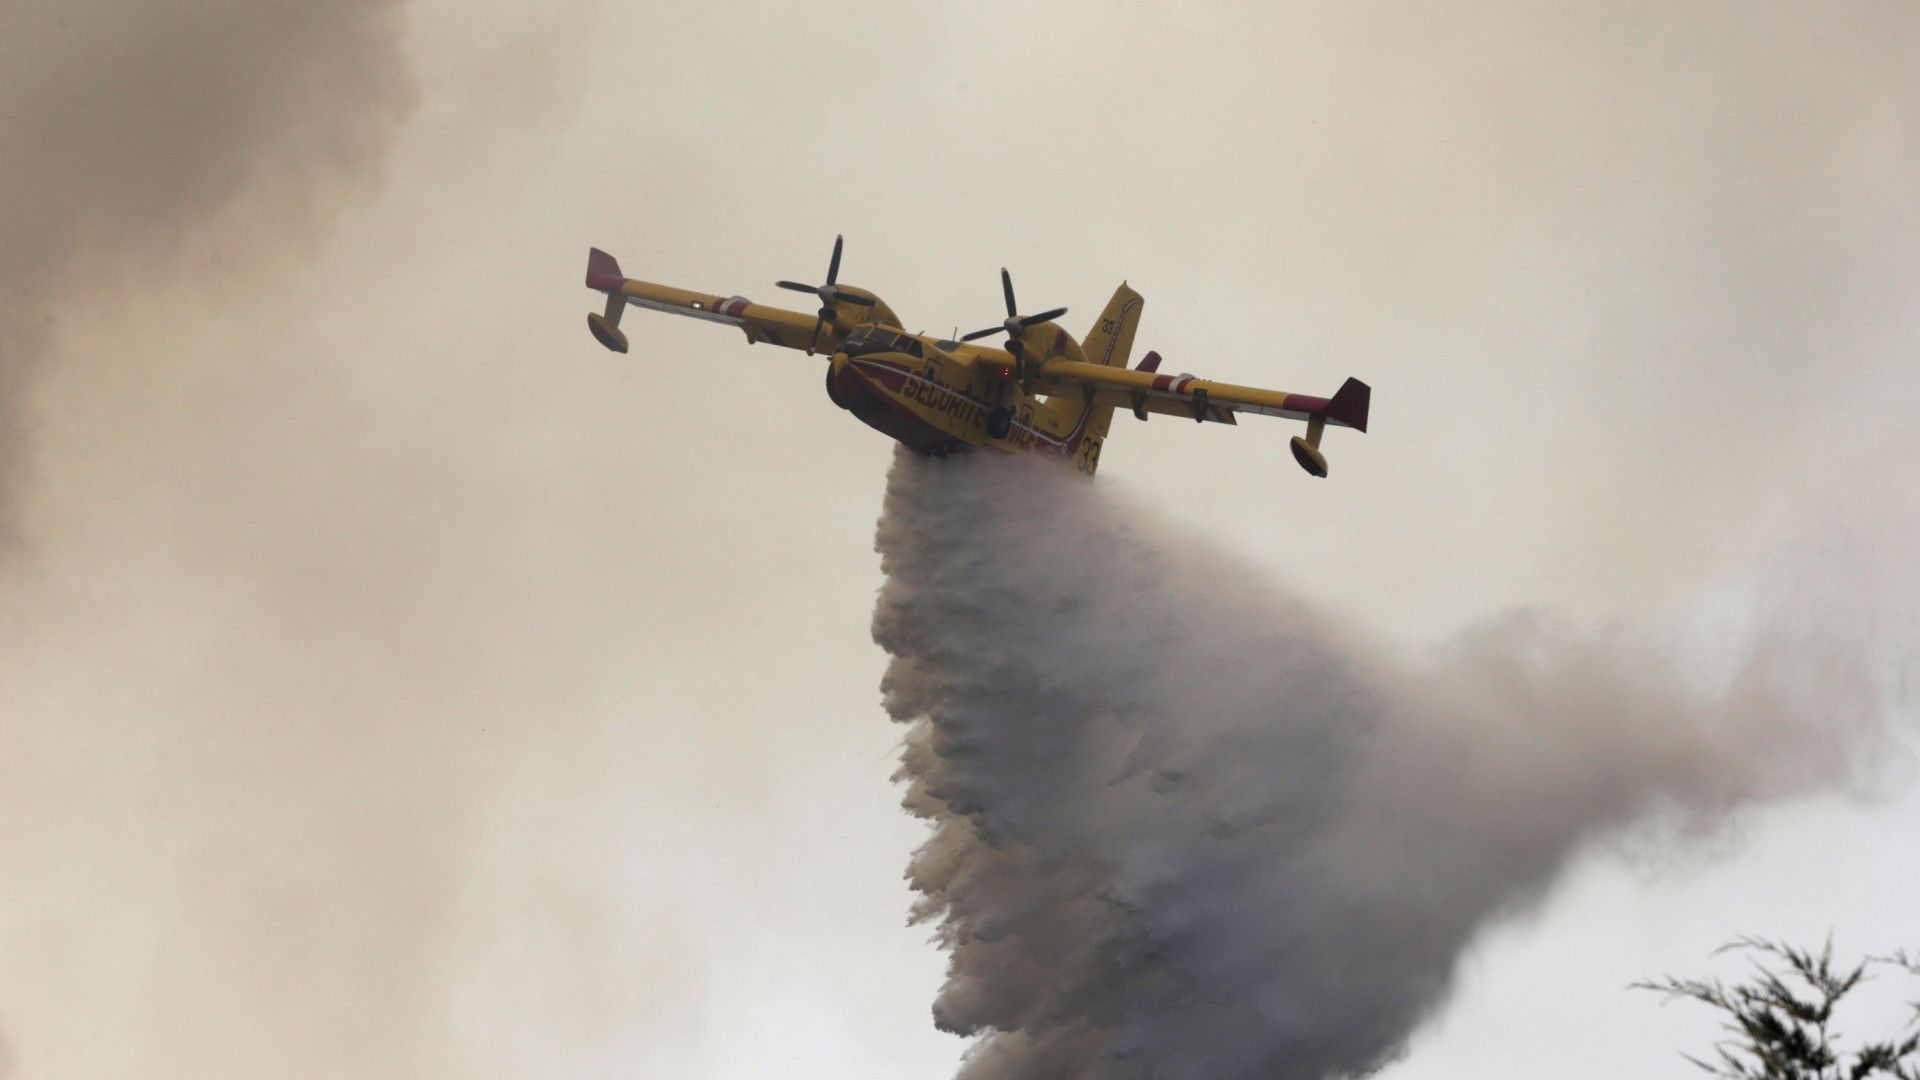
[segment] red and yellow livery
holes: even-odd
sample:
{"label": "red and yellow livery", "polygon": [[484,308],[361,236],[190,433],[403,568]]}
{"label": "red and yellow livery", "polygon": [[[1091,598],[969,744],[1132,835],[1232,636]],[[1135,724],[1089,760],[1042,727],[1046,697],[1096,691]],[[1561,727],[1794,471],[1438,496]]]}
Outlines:
{"label": "red and yellow livery", "polygon": [[[822,305],[814,316],[753,303],[742,296],[721,297],[625,278],[613,257],[595,248],[590,253],[585,285],[607,295],[606,309],[588,316],[590,331],[609,350],[628,351],[620,317],[630,305],[741,327],[750,343],[768,343],[830,356],[825,385],[831,400],[867,424],[921,453],[938,454],[976,448],[1061,455],[1089,476],[1095,471],[1114,411],[1123,408],[1143,421],[1154,413],[1233,425],[1240,413],[1305,420],[1308,432],[1291,440],[1294,457],[1309,474],[1325,478],[1328,466],[1319,446],[1326,425],[1366,431],[1370,389],[1351,377],[1331,398],[1292,394],[1159,373],[1160,355],[1150,352],[1135,369],[1126,367],[1144,300],[1122,284],[1082,343],[1054,322],[1065,308],[1022,317],[1017,311],[1009,274],[1001,272],[1008,315],[1001,325],[951,341],[908,332],[890,308],[870,291],[836,283],[843,244],[837,238],[825,285],[779,282],[783,288],[814,293]],[[973,343],[979,337],[1005,333],[1005,348]]]}

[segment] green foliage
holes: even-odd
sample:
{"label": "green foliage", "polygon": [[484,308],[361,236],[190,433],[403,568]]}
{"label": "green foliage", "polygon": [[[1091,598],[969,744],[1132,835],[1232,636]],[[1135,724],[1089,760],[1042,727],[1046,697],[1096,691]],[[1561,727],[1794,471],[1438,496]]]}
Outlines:
{"label": "green foliage", "polygon": [[1848,968],[1835,968],[1830,938],[1819,955],[1766,939],[1743,937],[1715,952],[1744,951],[1755,955],[1748,980],[1729,986],[1719,980],[1682,980],[1667,976],[1657,981],[1635,983],[1633,987],[1706,1003],[1725,1014],[1728,1037],[1715,1044],[1717,1062],[1686,1058],[1712,1075],[1730,1080],[1866,1080],[1874,1076],[1905,1080],[1920,1080],[1920,1034],[1907,1034],[1920,1019],[1920,1002],[1912,1002],[1917,1017],[1894,1039],[1866,1044],[1850,1055],[1837,1046],[1830,1027],[1836,1005],[1866,979],[1871,968],[1892,967],[1920,977],[1920,961],[1903,952],[1884,957],[1869,957]]}

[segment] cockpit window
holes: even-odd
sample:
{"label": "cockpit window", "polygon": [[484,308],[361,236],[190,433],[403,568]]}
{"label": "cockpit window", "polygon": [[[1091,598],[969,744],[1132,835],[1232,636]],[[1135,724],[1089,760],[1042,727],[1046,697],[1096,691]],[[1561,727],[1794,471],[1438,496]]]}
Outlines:
{"label": "cockpit window", "polygon": [[881,352],[903,352],[918,358],[924,356],[921,344],[917,339],[883,327],[873,326],[862,326],[851,332],[845,342],[844,350],[849,357]]}

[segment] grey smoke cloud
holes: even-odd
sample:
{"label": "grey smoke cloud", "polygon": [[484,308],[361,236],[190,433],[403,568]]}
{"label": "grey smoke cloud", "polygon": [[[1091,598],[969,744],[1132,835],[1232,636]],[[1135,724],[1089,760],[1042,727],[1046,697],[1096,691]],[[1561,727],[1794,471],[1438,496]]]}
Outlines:
{"label": "grey smoke cloud", "polygon": [[0,135],[7,165],[0,172],[0,477],[0,528],[9,528],[14,489],[32,460],[29,400],[57,318],[91,319],[125,294],[163,292],[181,278],[269,271],[308,249],[343,198],[366,189],[415,96],[401,47],[403,0],[343,0],[262,4],[236,0],[74,3],[20,0],[0,10]]}
{"label": "grey smoke cloud", "polygon": [[[329,655],[329,632],[312,613],[314,562],[257,550],[273,506],[210,480],[246,440],[236,415],[270,410],[278,395],[232,393],[233,353],[157,318],[124,337],[100,333],[123,308],[180,305],[210,325],[232,314],[204,307],[195,287],[286,274],[321,243],[340,208],[375,188],[394,134],[415,105],[400,0],[251,3],[240,0],[68,3],[25,0],[0,7],[0,533],[9,542],[0,599],[7,653],[0,735],[9,748],[0,816],[14,842],[5,861],[7,981],[0,1007],[10,1062],[26,1075],[159,1075],[216,1041],[240,1071],[294,1072],[372,1055],[389,1064],[404,1057],[418,1019],[405,1005],[434,974],[402,945],[441,853],[395,838],[381,817],[435,819],[431,754],[369,761],[338,736],[377,738],[382,711],[403,693],[357,695],[353,658]],[[214,552],[251,517],[252,538],[211,575],[182,564],[182,554]],[[363,1045],[326,1049],[326,1032],[356,1025]],[[224,1017],[231,1039],[205,1040],[200,1022]],[[177,426],[163,416],[182,404],[199,420]],[[24,521],[36,485],[40,518]],[[293,572],[272,582],[276,560]]]}
{"label": "grey smoke cloud", "polygon": [[1512,615],[1464,635],[1426,663],[1400,661],[1128,501],[1043,464],[1005,460],[926,460],[897,458],[878,541],[888,577],[875,617],[875,637],[894,657],[883,684],[888,711],[909,727],[901,767],[908,809],[934,826],[909,873],[952,964],[933,1012],[943,1029],[982,1037],[959,1074],[966,1080],[1315,1078],[1371,1071],[1398,1055],[1413,1029],[1445,999],[1457,960],[1479,930],[1535,901],[1585,845],[1630,828],[1706,829],[1733,808],[1852,781],[1860,749],[1876,745],[1879,698],[1866,653],[1843,639],[1819,643],[1790,620],[1760,638],[1724,688],[1706,693],[1651,648],[1569,632],[1538,616]]}
{"label": "grey smoke cloud", "polygon": [[[21,1076],[762,1075],[791,1068],[815,1022],[764,1025],[751,1006],[817,995],[862,1050],[912,1039],[939,1062],[952,1044],[925,1034],[918,934],[894,929],[893,867],[914,827],[887,815],[882,719],[852,712],[882,659],[865,641],[870,532],[887,446],[824,403],[816,370],[703,327],[642,323],[644,355],[612,361],[581,334],[580,252],[613,245],[635,274],[764,298],[847,230],[851,274],[931,325],[993,316],[996,266],[1083,315],[1126,276],[1149,295],[1149,342],[1196,371],[1311,392],[1358,373],[1382,388],[1377,432],[1339,446],[1340,483],[1298,488],[1278,429],[1126,428],[1099,485],[1182,490],[1206,469],[1241,497],[1180,504],[1354,614],[1410,637],[1491,605],[1584,592],[1622,606],[1693,585],[1751,491],[1782,492],[1781,459],[1814,464],[1799,488],[1886,503],[1885,463],[1913,459],[1898,300],[1915,267],[1912,12],[1905,4],[1561,7],[1254,4],[646,5],[407,4],[0,5],[2,295],[7,409],[20,526],[39,558],[0,591],[0,878],[0,1019]],[[1137,772],[1170,791],[1231,792],[1204,827],[1245,836],[1271,811],[1257,782],[1224,782],[1201,754],[1188,771]],[[1880,394],[1846,381],[1863,352],[1898,358]],[[876,1057],[825,1075],[910,1076],[921,1062]],[[1828,459],[1870,417],[1898,441]],[[706,401],[718,379],[742,392],[722,425]],[[848,27],[885,28],[888,48],[850,44]],[[759,1036],[765,1068],[724,1055]]]}

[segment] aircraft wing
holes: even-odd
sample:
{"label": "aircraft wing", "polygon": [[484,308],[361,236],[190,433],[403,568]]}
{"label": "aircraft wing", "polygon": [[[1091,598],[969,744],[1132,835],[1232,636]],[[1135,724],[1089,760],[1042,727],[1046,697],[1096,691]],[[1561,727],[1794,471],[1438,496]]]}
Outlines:
{"label": "aircraft wing", "polygon": [[1073,388],[1092,392],[1094,403],[1128,409],[1143,418],[1149,411],[1204,421],[1236,423],[1235,414],[1247,413],[1327,423],[1366,432],[1371,388],[1350,377],[1330,399],[1203,380],[1189,375],[1166,375],[1150,370],[1134,370],[1058,359],[1045,362],[1038,373],[1036,390],[1049,394],[1070,393]]}
{"label": "aircraft wing", "polygon": [[[618,329],[621,310],[630,305],[740,327],[750,342],[766,342],[803,351],[813,345],[817,314],[796,312],[754,303],[741,296],[723,297],[625,278],[613,256],[596,248],[591,250],[585,285],[610,297],[605,315],[590,313],[588,321],[596,339],[616,352],[627,352],[626,335]],[[818,348],[831,352],[839,334],[830,321],[821,329]]]}

